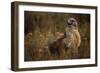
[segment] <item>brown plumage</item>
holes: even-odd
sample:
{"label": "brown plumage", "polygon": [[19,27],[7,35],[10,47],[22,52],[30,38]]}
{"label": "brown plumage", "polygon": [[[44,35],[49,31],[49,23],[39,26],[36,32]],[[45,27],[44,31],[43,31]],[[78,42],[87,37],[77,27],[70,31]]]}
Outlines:
{"label": "brown plumage", "polygon": [[[58,54],[61,59],[61,57],[64,58],[78,58],[78,47],[80,46],[81,40],[80,35],[78,29],[78,25],[77,21],[73,18],[69,18],[67,22],[68,26],[66,28],[66,32],[62,35],[64,36],[62,36],[49,45],[49,49],[50,49],[52,56],[54,54]],[[66,53],[65,51],[66,49]]]}
{"label": "brown plumage", "polygon": [[64,40],[68,48],[78,48],[80,45],[81,41],[80,34],[78,30],[78,25],[77,21],[73,18],[69,18],[68,21],[68,27],[66,27],[66,31],[65,35],[66,33],[66,38],[64,38]]}

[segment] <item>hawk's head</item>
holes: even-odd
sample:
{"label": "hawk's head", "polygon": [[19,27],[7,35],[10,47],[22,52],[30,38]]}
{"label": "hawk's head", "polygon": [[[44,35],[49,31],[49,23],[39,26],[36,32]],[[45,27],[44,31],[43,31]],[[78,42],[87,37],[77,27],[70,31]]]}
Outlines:
{"label": "hawk's head", "polygon": [[78,24],[75,18],[69,18],[67,21],[68,27],[74,29],[78,29]]}

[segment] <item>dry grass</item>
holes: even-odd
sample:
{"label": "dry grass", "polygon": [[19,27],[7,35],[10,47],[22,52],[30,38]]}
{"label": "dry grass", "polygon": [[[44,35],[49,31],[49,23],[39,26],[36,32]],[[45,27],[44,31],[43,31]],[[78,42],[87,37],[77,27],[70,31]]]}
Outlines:
{"label": "dry grass", "polygon": [[[75,59],[90,58],[90,22],[89,18],[90,16],[85,14],[81,15],[82,14],[65,14],[49,13],[27,12],[25,12],[25,35],[24,39],[25,39],[24,43],[25,43],[24,45],[25,49],[24,54],[25,58],[23,59],[26,61],[31,61],[52,60],[70,59]],[[73,49],[69,49],[69,48],[64,46],[61,40],[58,41],[56,40],[59,39],[64,35],[66,24],[66,22],[69,17],[73,17],[76,18],[79,23],[79,30],[81,37],[81,43],[79,48]],[[56,49],[50,50],[53,49],[49,47],[51,43],[53,43],[52,46],[54,48]],[[76,54],[73,54],[74,51],[76,51]],[[55,40],[57,41],[55,42],[56,43],[54,43]]]}

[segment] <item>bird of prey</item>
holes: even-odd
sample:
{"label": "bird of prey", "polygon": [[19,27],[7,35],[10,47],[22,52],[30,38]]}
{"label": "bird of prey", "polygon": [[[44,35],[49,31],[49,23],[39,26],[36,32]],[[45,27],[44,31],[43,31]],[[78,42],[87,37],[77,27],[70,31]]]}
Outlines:
{"label": "bird of prey", "polygon": [[[64,56],[68,55],[69,57],[67,58],[78,58],[78,47],[80,46],[81,40],[80,34],[78,30],[78,23],[75,18],[69,18],[67,21],[67,25],[65,29],[66,30],[63,34],[63,36],[62,36],[54,41],[54,42],[49,45],[49,50],[50,48],[51,55],[56,54],[57,54],[61,57],[64,58]],[[66,48],[67,50],[65,53]]]}

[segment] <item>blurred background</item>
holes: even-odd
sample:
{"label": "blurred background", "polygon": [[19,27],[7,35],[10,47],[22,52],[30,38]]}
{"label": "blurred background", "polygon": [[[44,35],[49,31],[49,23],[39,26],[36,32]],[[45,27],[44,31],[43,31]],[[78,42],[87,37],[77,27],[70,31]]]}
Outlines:
{"label": "blurred background", "polygon": [[[82,14],[66,13],[59,13],[43,12],[39,12],[25,11],[24,14],[25,19],[24,20],[25,25],[24,29],[25,27],[24,34],[24,48],[25,46],[24,55],[24,60],[27,61],[31,61],[48,60],[58,60],[61,58],[57,57],[57,55],[56,53],[54,57],[53,55],[53,59],[52,57],[51,59],[52,55],[50,55],[50,51],[49,50],[48,45],[51,43],[62,34],[66,33],[65,32],[65,28],[67,27],[67,22],[68,18],[72,17],[76,19],[78,23],[79,32],[81,36],[81,44],[78,50],[78,55],[77,59],[90,58],[90,15],[88,14]],[[62,59],[73,59],[69,56],[72,54],[66,54],[66,56]]]}

